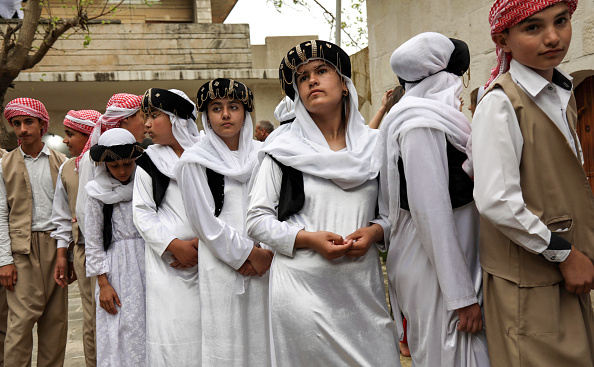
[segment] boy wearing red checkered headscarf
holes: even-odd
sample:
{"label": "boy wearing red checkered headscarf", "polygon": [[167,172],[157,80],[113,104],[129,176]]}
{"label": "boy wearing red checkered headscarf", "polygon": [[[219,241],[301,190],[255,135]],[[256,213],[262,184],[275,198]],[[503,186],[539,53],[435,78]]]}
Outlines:
{"label": "boy wearing red checkered headscarf", "polygon": [[[57,241],[57,259],[54,274],[54,281],[63,288],[78,278],[78,284],[83,312],[83,342],[86,364],[88,366],[96,366],[95,339],[95,311],[93,279],[86,276],[85,255],[85,245],[84,236],[79,231],[75,213],[79,184],[79,177],[77,166],[82,156],[82,152],[95,126],[101,115],[98,111],[90,110],[70,110],[63,121],[65,133],[64,143],[68,146],[72,157],[61,166],[58,176],[53,204],[52,221],[58,229],[51,234]],[[71,256],[66,257],[69,250]],[[69,263],[67,257],[71,258]]]}
{"label": "boy wearing red checkered headscarf", "polygon": [[25,366],[31,363],[32,353],[32,329],[37,323],[38,345],[37,366],[62,365],[64,361],[67,330],[67,290],[57,286],[52,277],[56,259],[56,242],[49,234],[56,229],[51,220],[53,199],[59,168],[66,159],[64,155],[47,147],[41,139],[49,128],[49,118],[46,108],[40,101],[29,98],[17,98],[6,105],[4,114],[19,140],[19,147],[3,156],[0,165],[0,284],[7,289],[7,301],[9,310],[7,331],[4,347],[4,366]]}
{"label": "boy wearing red checkered headscarf", "polygon": [[472,138],[475,186],[474,197],[481,216],[480,260],[484,271],[483,280],[485,319],[489,352],[492,366],[577,366],[592,367],[594,362],[594,315],[589,294],[594,284],[594,199],[583,168],[582,153],[576,131],[577,115],[571,77],[557,68],[567,53],[571,40],[571,17],[577,6],[577,0],[496,0],[492,7],[489,19],[498,59],[474,116]]}

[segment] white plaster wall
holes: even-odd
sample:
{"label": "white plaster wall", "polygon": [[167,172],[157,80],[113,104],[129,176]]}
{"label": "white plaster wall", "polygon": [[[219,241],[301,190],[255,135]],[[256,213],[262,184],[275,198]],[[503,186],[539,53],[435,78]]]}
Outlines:
{"label": "white plaster wall", "polygon": [[[486,83],[489,77],[490,70],[496,63],[493,41],[491,41],[487,15],[494,0],[374,0],[367,3],[369,43],[370,80],[372,95],[372,110],[376,110],[380,104],[383,93],[397,83],[396,78],[389,65],[389,57],[397,47],[412,37],[420,33],[430,31],[439,32],[449,37],[461,39],[468,43],[471,55],[470,80],[469,88],[465,89],[462,94],[465,104],[465,112],[469,118],[471,114],[466,109],[470,101],[470,91]],[[573,34],[571,47],[560,68],[575,76],[575,85],[582,81],[585,75],[594,75],[594,0],[581,0],[572,18]]]}

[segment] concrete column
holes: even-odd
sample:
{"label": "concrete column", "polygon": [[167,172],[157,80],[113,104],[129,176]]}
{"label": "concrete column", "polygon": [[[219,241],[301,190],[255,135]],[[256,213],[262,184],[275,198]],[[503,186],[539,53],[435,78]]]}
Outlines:
{"label": "concrete column", "polygon": [[211,0],[194,0],[194,23],[212,23],[212,17]]}

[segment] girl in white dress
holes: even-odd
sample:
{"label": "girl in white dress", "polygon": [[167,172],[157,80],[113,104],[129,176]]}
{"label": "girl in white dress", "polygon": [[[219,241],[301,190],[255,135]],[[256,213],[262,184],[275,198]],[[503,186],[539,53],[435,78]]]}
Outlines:
{"label": "girl in white dress", "polygon": [[265,367],[270,365],[268,310],[268,271],[273,255],[271,251],[261,247],[246,234],[245,219],[247,208],[247,187],[256,159],[257,148],[261,143],[252,140],[253,128],[250,113],[253,106],[253,93],[241,82],[220,78],[206,83],[199,89],[197,102],[205,131],[205,138],[184,152],[176,168],[176,175],[182,191],[182,196],[191,228],[200,241],[198,248],[198,257],[202,347],[202,362],[203,366],[240,367]]}
{"label": "girl in white dress", "polygon": [[145,344],[145,264],[144,251],[145,243],[132,222],[132,201],[134,172],[136,167],[135,160],[144,152],[131,133],[124,129],[116,128],[103,133],[97,144],[90,149],[90,156],[97,164],[95,178],[86,185],[88,196],[86,207],[86,269],[88,277],[97,276],[96,299],[96,346],[98,366],[123,367],[146,367]]}
{"label": "girl in white dress", "polygon": [[191,147],[200,137],[195,121],[195,106],[184,93],[178,90],[151,88],[144,95],[141,108],[147,117],[145,125],[154,144],[147,148],[144,155],[138,159],[134,187],[133,206],[134,222],[147,244],[145,257],[146,261],[147,357],[147,366],[163,367],[168,366],[182,367],[199,365],[201,354],[200,309],[198,281],[198,240],[192,230],[184,209],[181,191],[174,174],[174,167],[184,150]]}
{"label": "girl in white dress", "polygon": [[378,191],[377,172],[370,169],[378,134],[367,127],[357,108],[357,94],[350,77],[350,60],[345,52],[332,43],[316,40],[301,43],[288,52],[280,67],[281,84],[286,94],[295,101],[295,120],[283,130],[270,136],[259,154],[261,165],[250,187],[250,200],[247,220],[248,234],[276,251],[270,274],[270,312],[273,347],[273,364],[280,366],[399,366],[396,329],[388,311],[378,251],[375,244],[381,242],[390,226],[376,216]]}

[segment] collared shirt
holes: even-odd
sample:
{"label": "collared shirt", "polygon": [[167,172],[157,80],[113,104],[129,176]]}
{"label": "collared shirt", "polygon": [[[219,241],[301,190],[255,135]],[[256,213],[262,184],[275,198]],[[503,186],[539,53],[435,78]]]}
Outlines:
{"label": "collared shirt", "polygon": [[[23,156],[31,185],[32,197],[32,224],[31,231],[50,231],[56,229],[51,220],[54,191],[49,162],[50,149],[45,144],[38,156],[34,158],[24,153],[20,146],[18,149]],[[9,235],[8,216],[9,212],[8,208],[6,188],[3,174],[2,167],[0,164],[0,266],[2,266],[13,263],[12,257],[12,253],[10,249],[11,244]]]}
{"label": "collared shirt", "polygon": [[[550,261],[559,262],[564,261],[569,254],[570,250],[547,250],[551,237],[551,232],[539,218],[527,209],[522,194],[520,183],[520,165],[523,143],[523,138],[514,109],[508,97],[502,89],[494,89],[483,98],[478,105],[472,123],[472,138],[475,185],[474,196],[479,211],[510,239],[530,252],[542,254]],[[583,162],[581,150],[575,151],[574,139],[570,132],[566,114],[572,88],[570,76],[557,69],[552,83],[548,81],[529,68],[512,59],[510,66],[510,76],[557,126],[567,139],[576,155]]]}
{"label": "collared shirt", "polygon": [[[57,229],[50,235],[57,240],[57,248],[67,248],[73,240],[72,227],[72,217],[69,204],[68,193],[62,181],[61,175],[63,174],[64,164],[61,165],[56,183],[55,193],[53,201],[52,220]],[[84,238],[81,232],[79,235],[78,244],[84,244]]]}

